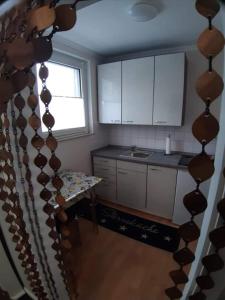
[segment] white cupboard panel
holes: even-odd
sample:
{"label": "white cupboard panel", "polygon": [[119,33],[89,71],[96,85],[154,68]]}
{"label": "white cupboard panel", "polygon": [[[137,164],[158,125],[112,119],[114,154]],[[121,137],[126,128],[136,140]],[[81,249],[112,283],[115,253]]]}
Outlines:
{"label": "white cupboard panel", "polygon": [[116,168],[116,160],[102,157],[96,157],[96,155],[93,159],[95,165],[101,165],[103,167],[112,167]]}
{"label": "white cupboard panel", "polygon": [[132,170],[117,169],[117,201],[122,204],[129,207],[140,209],[145,209],[146,197],[146,173],[131,171]]}
{"label": "white cupboard panel", "polygon": [[98,66],[98,99],[99,121],[100,123],[121,124],[121,62],[114,62],[116,63],[111,63]]}
{"label": "white cupboard panel", "polygon": [[94,172],[95,176],[101,177],[104,176],[108,176],[113,177],[111,176],[116,176],[116,168],[112,167],[105,167],[97,165],[94,165]]}
{"label": "white cupboard panel", "polygon": [[147,192],[147,210],[154,215],[157,215],[165,218],[172,219],[174,204],[175,195],[176,183],[177,170],[170,168],[152,166],[148,166]]}
{"label": "white cupboard panel", "polygon": [[148,174],[146,173],[147,171],[147,165],[145,164],[136,163],[124,161],[121,161],[117,160],[117,168],[126,170],[130,170],[136,172],[140,172]]}
{"label": "white cupboard panel", "polygon": [[[183,203],[183,199],[186,194],[191,192],[195,189],[196,185],[196,183],[187,170],[178,170],[177,182],[176,189],[175,203],[173,217],[173,223],[178,224],[180,225],[189,221],[190,219],[190,215],[188,211],[186,209]],[[201,190],[203,194],[207,197],[208,196],[209,186],[209,182],[211,181],[207,181],[201,184]],[[195,217],[195,221],[196,221],[198,225],[201,225],[203,217],[203,215],[200,215]]]}
{"label": "white cupboard panel", "polygon": [[104,181],[98,185],[95,189],[96,195],[100,197],[102,200],[113,201],[111,202],[116,202],[116,183],[109,182],[105,181]]}
{"label": "white cupboard panel", "polygon": [[152,125],[153,99],[154,72],[154,57],[148,57],[144,58],[140,58],[132,60],[124,61],[122,63],[122,123],[125,124],[148,125]]}
{"label": "white cupboard panel", "polygon": [[178,54],[173,54],[157,56],[155,58],[155,77],[154,100],[153,121],[153,125],[174,126],[181,126],[182,124],[183,105],[184,91],[185,62],[185,53],[176,53]]}

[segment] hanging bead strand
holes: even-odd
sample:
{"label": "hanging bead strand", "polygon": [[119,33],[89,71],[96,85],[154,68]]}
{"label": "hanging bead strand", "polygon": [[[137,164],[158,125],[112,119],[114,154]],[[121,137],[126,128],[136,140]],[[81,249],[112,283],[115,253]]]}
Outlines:
{"label": "hanging bead strand", "polygon": [[[11,114],[12,118],[13,132],[15,140],[15,146],[17,154],[17,159],[19,163],[20,169],[21,180],[23,189],[24,200],[28,214],[31,227],[32,233],[40,262],[45,279],[48,287],[51,294],[52,298],[57,298],[57,293],[51,271],[48,262],[42,236],[41,234],[39,222],[35,205],[35,201],[33,193],[32,174],[29,165],[29,155],[27,149],[28,140],[24,132],[27,125],[26,119],[23,115],[23,109],[25,106],[25,101],[21,95],[22,94],[17,94],[11,102]],[[35,226],[37,230],[38,236],[37,235],[35,230],[30,208],[28,203],[29,199],[31,204],[35,222]],[[19,112],[17,119],[15,113],[14,106],[16,106]],[[17,129],[17,127],[21,130],[21,134],[19,138],[18,137]],[[23,163],[25,170],[25,176],[23,176],[22,167]],[[26,192],[25,181],[27,182],[28,188],[28,193]],[[23,157],[21,157],[20,152],[20,147],[23,152]],[[41,250],[38,241],[38,237],[40,241]],[[48,275],[50,276],[51,284],[50,284],[49,280]],[[42,253],[44,254],[44,258],[42,257]]]}
{"label": "hanging bead strand", "polygon": [[[181,284],[188,283],[188,277],[184,271],[184,267],[192,263],[195,259],[195,255],[189,248],[189,244],[194,241],[198,240],[200,234],[200,230],[195,222],[195,217],[205,211],[207,207],[207,201],[200,189],[201,184],[205,181],[211,178],[214,172],[214,162],[206,151],[206,147],[217,135],[219,131],[219,124],[215,117],[211,114],[210,109],[211,103],[222,93],[223,87],[223,83],[221,78],[213,69],[213,58],[224,48],[224,38],[220,32],[215,29],[212,24],[213,17],[218,13],[220,6],[216,0],[211,0],[207,2],[204,0],[196,0],[196,8],[200,14],[204,15],[208,20],[208,28],[200,35],[198,42],[198,47],[200,51],[208,60],[208,71],[201,76],[198,81],[196,86],[197,94],[201,97],[205,104],[205,111],[197,118],[192,127],[192,131],[194,136],[201,145],[201,153],[194,157],[188,165],[188,169],[190,174],[196,182],[196,189],[184,197],[183,204],[191,215],[190,221],[180,226],[179,233],[186,246],[173,254],[173,257],[180,267],[178,270],[170,272],[170,277],[174,283],[173,287],[166,289],[165,292],[169,299],[181,299],[183,292],[177,287]],[[208,272],[207,275],[197,279],[201,286],[213,286],[213,282]],[[205,295],[201,291],[191,300],[205,299]]]}

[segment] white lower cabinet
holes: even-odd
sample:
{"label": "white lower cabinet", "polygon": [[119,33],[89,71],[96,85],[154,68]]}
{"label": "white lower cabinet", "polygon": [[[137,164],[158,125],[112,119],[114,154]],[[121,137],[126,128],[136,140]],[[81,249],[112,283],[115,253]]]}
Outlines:
{"label": "white lower cabinet", "polygon": [[96,195],[100,197],[100,198],[104,200],[108,200],[114,202],[116,201],[116,160],[108,159],[106,158],[94,157],[94,175],[99,177],[102,178],[102,182],[95,188]]}
{"label": "white lower cabinet", "polygon": [[[196,185],[193,179],[190,175],[187,170],[180,170],[164,167],[147,165],[143,164],[123,161],[99,157],[94,157],[94,175],[102,178],[103,180],[96,188],[96,193],[101,199],[119,203],[125,206],[142,210],[158,216],[170,219],[176,224],[182,224],[186,222],[190,219],[190,215],[185,208],[183,204],[184,195],[194,190]],[[201,185],[201,190],[207,198],[209,187],[209,180]],[[201,224],[202,216],[198,216],[195,221],[199,224]]]}
{"label": "white lower cabinet", "polygon": [[121,161],[117,161],[117,201],[122,204],[129,207],[140,209],[145,209],[146,197],[146,184],[147,166],[145,165]]}
{"label": "white lower cabinet", "polygon": [[[177,182],[176,186],[177,186],[176,190],[175,203],[173,217],[173,223],[181,225],[190,220],[190,215],[183,203],[183,199],[185,195],[191,192],[195,189],[196,185],[196,183],[187,170],[178,170]],[[209,189],[209,180],[201,184],[201,190],[205,197],[207,198]],[[203,217],[203,214],[196,216],[195,221],[198,225],[201,225]]]}
{"label": "white lower cabinet", "polygon": [[154,166],[148,166],[147,189],[147,209],[151,214],[170,219],[172,219],[174,204],[176,185],[177,170],[176,169]]}

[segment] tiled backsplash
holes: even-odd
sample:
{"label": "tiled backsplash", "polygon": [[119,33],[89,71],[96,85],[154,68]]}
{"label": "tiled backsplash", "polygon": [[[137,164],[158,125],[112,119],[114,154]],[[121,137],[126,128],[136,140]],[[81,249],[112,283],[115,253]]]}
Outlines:
{"label": "tiled backsplash", "polygon": [[[129,146],[134,145],[138,147],[142,147],[156,149],[165,149],[166,138],[170,133],[171,139],[171,151],[178,151],[191,152],[196,153],[201,152],[201,146],[193,136],[190,128],[184,127],[178,127],[180,128],[172,127],[138,126],[114,125],[108,126],[109,136],[109,143],[113,145]],[[216,141],[212,141],[206,148],[209,154],[214,154],[215,152]]]}

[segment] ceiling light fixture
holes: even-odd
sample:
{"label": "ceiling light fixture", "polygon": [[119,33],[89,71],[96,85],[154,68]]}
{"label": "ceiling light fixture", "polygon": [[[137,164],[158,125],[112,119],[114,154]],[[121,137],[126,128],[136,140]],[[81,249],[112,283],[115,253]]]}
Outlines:
{"label": "ceiling light fixture", "polygon": [[128,13],[135,21],[140,22],[146,22],[156,17],[158,13],[158,9],[154,6],[153,5],[146,2],[136,2],[128,11]]}

